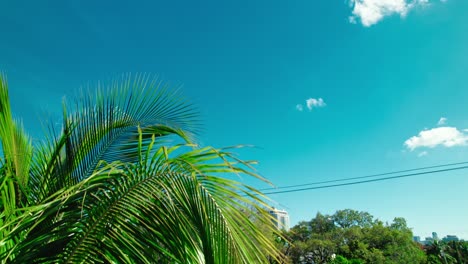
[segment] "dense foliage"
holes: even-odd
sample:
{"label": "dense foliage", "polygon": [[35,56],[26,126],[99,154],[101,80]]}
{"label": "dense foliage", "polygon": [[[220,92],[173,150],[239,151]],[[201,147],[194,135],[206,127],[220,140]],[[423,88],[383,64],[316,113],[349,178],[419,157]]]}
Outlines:
{"label": "dense foliage", "polygon": [[405,218],[396,217],[389,225],[376,219],[367,212],[346,209],[339,210],[332,215],[325,215],[318,213],[312,220],[301,222],[282,235],[287,239],[276,238],[277,245],[287,257],[287,263],[316,264],[322,263],[339,264],[385,264],[414,263],[441,264],[468,263],[468,242],[462,241],[454,241],[446,242],[438,240],[424,246],[413,241],[412,231],[408,228]]}
{"label": "dense foliage", "polygon": [[464,263],[468,263],[468,241],[451,241],[447,242],[441,241],[435,241],[424,248],[427,254],[429,264],[443,264]]}
{"label": "dense foliage", "polygon": [[[265,180],[253,172],[250,162],[241,161],[231,154],[228,149],[202,148],[195,145],[192,137],[198,128],[198,116],[192,107],[158,81],[144,76],[133,78],[125,77],[121,80],[99,88],[94,93],[85,93],[72,103],[65,102],[63,109],[63,126],[57,130],[55,124],[50,127],[51,132],[42,143],[33,145],[19,122],[12,117],[6,81],[0,73],[0,140],[3,156],[0,160],[0,260],[4,263],[264,263],[272,259],[281,261],[281,256],[274,244],[254,225],[245,212],[251,210],[261,211],[265,204],[261,193],[236,181],[221,176],[228,174],[244,174]],[[276,232],[269,224],[271,220],[267,213],[257,213],[257,219],[271,232]]]}

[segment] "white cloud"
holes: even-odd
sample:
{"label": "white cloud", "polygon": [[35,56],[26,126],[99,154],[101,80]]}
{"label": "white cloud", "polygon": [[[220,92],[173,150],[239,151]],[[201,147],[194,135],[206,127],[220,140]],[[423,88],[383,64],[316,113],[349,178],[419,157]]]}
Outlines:
{"label": "white cloud", "polygon": [[316,98],[310,98],[306,100],[306,104],[308,109],[311,110],[314,108],[325,107],[326,105],[326,104],[322,98],[314,99]]}
{"label": "white cloud", "polygon": [[462,146],[468,144],[468,135],[460,131],[454,127],[438,127],[429,130],[425,130],[421,131],[418,135],[410,138],[404,142],[405,146],[412,151],[417,148],[422,147],[427,147],[432,148],[441,145],[447,147]]}
{"label": "white cloud", "polygon": [[441,117],[438,122],[437,125],[440,125],[438,126],[446,124],[447,120],[447,118],[443,117]]}
{"label": "white cloud", "polygon": [[303,111],[303,106],[301,104],[297,104],[296,107],[297,110],[299,111]]}
{"label": "white cloud", "polygon": [[[408,12],[414,7],[423,5],[429,3],[429,0],[349,0],[350,5],[352,9],[352,14],[349,18],[350,23],[356,23],[359,19],[363,26],[368,27],[375,24],[387,16],[395,15],[399,15],[404,18]],[[443,2],[445,0],[440,0]]]}
{"label": "white cloud", "polygon": [[427,151],[423,151],[419,153],[418,156],[418,157],[422,157],[428,155],[428,152]]}

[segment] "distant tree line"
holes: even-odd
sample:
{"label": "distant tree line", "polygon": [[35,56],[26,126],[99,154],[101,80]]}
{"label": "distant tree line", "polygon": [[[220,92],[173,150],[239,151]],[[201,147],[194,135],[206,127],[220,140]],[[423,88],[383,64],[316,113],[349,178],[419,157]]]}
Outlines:
{"label": "distant tree line", "polygon": [[322,263],[341,264],[358,264],[363,263],[381,264],[405,263],[409,264],[428,263],[433,264],[468,263],[468,242],[460,241],[453,241],[449,242],[437,241],[429,245],[425,246],[413,241],[413,235],[404,218],[396,217],[391,224],[375,219],[370,213],[346,209],[337,211],[332,215],[326,215],[319,213],[310,221],[302,221],[283,234],[282,238],[276,237],[277,245],[287,258],[287,263],[316,264]]}

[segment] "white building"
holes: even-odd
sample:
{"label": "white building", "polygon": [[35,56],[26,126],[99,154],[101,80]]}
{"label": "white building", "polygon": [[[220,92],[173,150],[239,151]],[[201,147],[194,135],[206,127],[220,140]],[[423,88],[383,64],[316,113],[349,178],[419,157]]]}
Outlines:
{"label": "white building", "polygon": [[273,207],[272,210],[269,211],[269,213],[274,219],[273,218],[273,223],[276,227],[276,228],[280,230],[283,229],[287,231],[289,231],[290,225],[289,215],[287,211],[283,210],[280,210]]}

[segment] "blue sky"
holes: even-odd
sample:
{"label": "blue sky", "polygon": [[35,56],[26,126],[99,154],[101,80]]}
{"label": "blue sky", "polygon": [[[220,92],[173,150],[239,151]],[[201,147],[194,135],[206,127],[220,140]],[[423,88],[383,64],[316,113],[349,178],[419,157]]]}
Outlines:
{"label": "blue sky", "polygon": [[[278,186],[365,175],[468,160],[468,88],[468,16],[468,0],[436,0],[276,1],[238,1],[225,3],[221,1],[103,1],[53,1],[44,4],[26,1],[11,1],[3,4],[0,19],[0,70],[8,75],[12,103],[16,116],[21,117],[34,138],[41,139],[40,119],[50,116],[59,119],[62,96],[72,96],[85,84],[113,78],[124,72],[146,72],[156,74],[176,87],[197,106],[202,115],[204,128],[199,140],[205,145],[224,146],[251,143],[255,148],[241,151],[241,158],[258,160],[260,173]],[[384,221],[390,221],[397,216],[405,217],[417,236],[429,236],[433,230],[441,235],[455,234],[468,239],[467,171],[457,171],[360,185],[273,195],[274,205],[290,211],[292,223],[313,218],[318,211],[330,214],[339,209],[349,208],[367,211]],[[268,186],[244,179],[260,189]]]}

